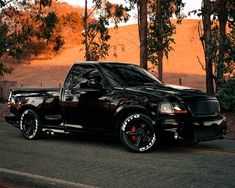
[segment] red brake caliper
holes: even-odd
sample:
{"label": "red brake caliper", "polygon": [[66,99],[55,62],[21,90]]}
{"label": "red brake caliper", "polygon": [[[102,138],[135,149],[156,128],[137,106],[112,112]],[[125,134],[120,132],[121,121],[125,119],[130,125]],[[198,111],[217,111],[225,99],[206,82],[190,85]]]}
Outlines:
{"label": "red brake caliper", "polygon": [[[131,131],[135,132],[136,130],[136,126],[134,125],[131,127]],[[132,136],[132,141],[135,142],[136,140],[136,136]]]}

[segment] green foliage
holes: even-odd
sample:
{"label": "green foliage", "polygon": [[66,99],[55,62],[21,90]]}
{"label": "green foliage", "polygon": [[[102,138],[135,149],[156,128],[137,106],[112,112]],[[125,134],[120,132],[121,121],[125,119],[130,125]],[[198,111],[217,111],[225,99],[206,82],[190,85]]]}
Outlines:
{"label": "green foliage", "polygon": [[85,31],[83,34],[83,44],[85,44],[87,38],[87,47],[86,60],[95,61],[99,61],[97,60],[103,59],[108,55],[109,55],[110,44],[107,42],[109,41],[111,37],[109,34],[109,30],[108,28],[110,21],[114,22],[116,28],[118,27],[118,23],[125,21],[123,22],[125,22],[129,19],[128,8],[123,6],[123,5],[112,4],[108,2],[104,5],[102,7],[102,1],[100,0],[92,0],[95,4],[95,9],[99,9],[97,12],[97,19],[91,19],[85,18],[83,19],[87,19],[88,23],[87,34]]}
{"label": "green foliage", "polygon": [[109,35],[109,31],[106,25],[108,21],[103,17],[101,15],[98,20],[97,19],[94,23],[90,23],[89,26],[87,35],[88,41],[88,46],[89,52],[88,50],[88,55],[87,59],[90,60],[97,61],[100,59],[104,58],[108,55],[108,51],[110,47],[110,44],[107,43],[111,36]]}
{"label": "green foliage", "polygon": [[[58,51],[62,46],[63,42],[63,38],[61,37],[57,28],[58,20],[56,13],[48,8],[42,9],[42,7],[51,5],[51,0],[45,0],[35,1],[36,4],[34,4],[30,1],[18,1],[14,0],[9,4],[7,4],[8,1],[4,1],[5,3],[2,7],[2,13],[0,16],[0,30],[2,31],[0,35],[0,44],[2,48],[0,50],[0,55],[7,54],[14,57],[18,59],[28,57],[27,53],[30,53],[29,55],[33,55],[36,56],[40,53],[38,48],[34,50],[27,47],[29,46],[34,46],[35,43],[38,43],[41,47],[45,47],[48,45],[52,45],[54,50]],[[44,45],[40,45],[40,44],[44,42]],[[29,51],[27,52],[27,48]]]}
{"label": "green foliage", "polygon": [[[195,14],[201,16],[207,13],[208,15],[208,8],[210,11],[210,5],[211,7],[210,15],[211,19],[210,24],[210,28],[198,29],[200,37],[204,50],[206,57],[206,50],[211,51],[207,58],[212,60],[213,66],[213,77],[215,81],[216,89],[216,94],[223,97],[223,90],[227,91],[226,87],[231,85],[229,80],[234,80],[235,72],[235,0],[218,0],[216,1],[210,1],[208,7],[205,6],[198,10],[193,10],[188,14]],[[207,45],[205,39],[205,31],[209,32],[207,31],[211,28],[211,39]],[[226,101],[229,101],[228,96],[233,96],[225,94]],[[222,97],[219,98],[223,101]],[[231,81],[232,84],[235,81]]]}
{"label": "green foliage", "polygon": [[35,0],[35,4],[38,4],[45,7],[47,6],[51,6],[52,0]]}
{"label": "green foliage", "polygon": [[4,74],[10,74],[14,69],[10,67],[8,67],[6,66],[1,63],[0,64],[0,79],[3,78]]}
{"label": "green foliage", "polygon": [[66,26],[72,29],[73,32],[76,32],[83,27],[83,21],[80,14],[77,12],[71,12],[65,15],[62,15],[61,20],[62,25]]}
{"label": "green foliage", "polygon": [[[211,45],[212,53],[211,55],[213,64],[214,64],[214,76],[216,83],[223,83],[225,80],[235,76],[235,27],[230,26],[230,32],[227,33],[223,42],[220,41],[219,25],[218,25],[216,21],[215,21],[213,26],[212,29],[212,41]],[[221,42],[224,50],[223,54],[224,56],[221,63],[219,54],[219,46]],[[219,72],[221,68],[221,64],[223,65],[223,77],[219,77]]]}
{"label": "green foliage", "polygon": [[[176,14],[178,19],[178,23],[180,23],[183,17],[181,16],[180,11],[184,6],[184,5],[181,0],[154,0],[149,6],[149,16],[150,22],[148,28],[148,59],[154,66],[159,64],[159,56],[158,58],[159,53],[157,52],[162,52],[166,57],[167,59],[169,52],[174,49],[170,45],[175,43],[173,36],[175,33],[176,28],[174,24],[172,23],[170,19],[172,18],[173,14]],[[156,6],[157,3],[159,3],[160,7]]]}
{"label": "green foliage", "polygon": [[95,8],[97,9],[101,9],[102,4],[102,0],[92,0],[93,3],[95,3]]}
{"label": "green foliage", "polygon": [[5,23],[0,22],[0,58],[7,50],[8,39],[7,37],[8,29],[8,25]]}
{"label": "green foliage", "polygon": [[166,57],[168,58],[168,55],[171,50],[173,50],[172,46],[170,45],[173,43],[175,43],[175,41],[172,35],[175,34],[175,25],[170,22],[172,21],[168,20],[166,22],[165,20],[163,27],[162,27],[159,29],[154,23],[150,23],[149,25],[148,34],[148,60],[154,65],[158,65],[159,61],[158,60],[158,51],[163,51]]}
{"label": "green foliage", "polygon": [[[0,3],[1,12],[0,13],[0,57],[4,55],[14,57],[18,59],[24,59],[26,58],[30,60],[31,56],[36,56],[43,52],[49,46],[53,46],[50,48],[56,52],[60,50],[64,43],[62,36],[60,35],[60,31],[58,27],[58,19],[56,13],[47,6],[50,6],[52,1],[50,0],[40,0],[34,1],[26,0],[22,1],[12,0],[1,0]],[[10,73],[9,69],[5,68],[1,65],[0,70],[1,73]]]}
{"label": "green foliage", "polygon": [[123,22],[127,22],[129,19],[130,15],[127,13],[131,10],[129,8],[125,7],[122,5],[114,5],[108,2],[107,1],[105,8],[105,10],[106,18],[111,19],[111,22],[112,20],[117,28],[118,24],[118,23]]}
{"label": "green foliage", "polygon": [[231,110],[235,111],[235,77],[233,77],[233,78],[224,82],[221,87],[217,94],[217,96],[220,102],[221,108],[228,111],[232,111]]}
{"label": "green foliage", "polygon": [[58,52],[63,46],[65,42],[64,41],[63,37],[59,36],[58,36],[54,38],[54,44],[55,42],[53,49],[55,52]]}
{"label": "green foliage", "polygon": [[[216,86],[216,93],[221,92],[221,87],[224,87],[224,84],[228,82],[229,79],[234,78],[235,74],[235,26],[234,22],[235,18],[235,2],[228,0],[226,1],[219,1],[211,2],[212,9],[211,16],[212,14],[211,27],[211,35],[210,50],[211,52],[210,57],[214,66],[214,78]],[[202,10],[199,10],[199,14],[203,14],[203,11],[207,11],[205,6]],[[203,43],[205,47],[204,35],[201,34],[202,45]],[[223,9],[223,4],[220,3],[225,3]]]}
{"label": "green foliage", "polygon": [[38,32],[39,36],[41,33],[41,37],[46,39],[49,40],[52,36],[55,28],[58,21],[58,19],[56,14],[53,10],[52,12],[50,12],[45,16],[41,16],[41,20],[42,22],[40,27],[39,28],[41,32]]}

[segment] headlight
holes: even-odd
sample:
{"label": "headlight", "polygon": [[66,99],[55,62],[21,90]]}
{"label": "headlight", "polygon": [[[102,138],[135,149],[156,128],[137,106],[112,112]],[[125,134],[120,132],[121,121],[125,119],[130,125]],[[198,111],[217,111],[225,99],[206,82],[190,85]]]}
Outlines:
{"label": "headlight", "polygon": [[163,114],[178,114],[187,113],[187,111],[183,105],[179,103],[172,103],[168,102],[164,102],[160,104],[159,107],[159,112]]}
{"label": "headlight", "polygon": [[159,112],[165,114],[173,114],[174,112],[174,110],[172,104],[168,102],[164,102],[160,104],[159,108]]}

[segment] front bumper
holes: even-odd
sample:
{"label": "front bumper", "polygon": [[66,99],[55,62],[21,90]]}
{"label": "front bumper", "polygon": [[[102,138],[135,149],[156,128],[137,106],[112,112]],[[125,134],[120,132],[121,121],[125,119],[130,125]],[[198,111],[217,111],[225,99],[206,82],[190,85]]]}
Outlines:
{"label": "front bumper", "polygon": [[194,135],[196,139],[200,141],[207,140],[211,140],[216,139],[225,138],[226,134],[227,127],[226,118],[224,117],[222,117],[219,119],[207,121],[203,121],[195,122],[193,123],[194,129]]}
{"label": "front bumper", "polygon": [[161,129],[161,130],[169,132],[174,133],[175,140],[176,139],[186,140],[193,141],[201,141],[219,139],[225,138],[227,127],[226,118],[222,116],[218,116],[220,117],[212,118],[185,118],[181,117],[179,118],[171,117],[166,118],[166,117],[160,120],[156,123],[156,126],[160,125]]}

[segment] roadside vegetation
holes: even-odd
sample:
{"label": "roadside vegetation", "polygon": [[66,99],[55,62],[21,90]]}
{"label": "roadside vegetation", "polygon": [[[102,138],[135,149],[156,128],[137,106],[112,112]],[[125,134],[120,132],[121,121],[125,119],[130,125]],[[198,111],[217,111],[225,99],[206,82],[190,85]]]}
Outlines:
{"label": "roadside vegetation", "polygon": [[235,31],[235,2],[232,0],[217,0],[213,1],[209,0],[203,0],[201,10],[191,11],[195,13],[199,16],[202,16],[202,28],[199,26],[198,30],[205,55],[205,64],[204,68],[206,72],[206,90],[208,94],[212,95],[216,95],[219,99],[221,103],[221,107],[226,110],[235,110],[234,108],[235,100],[234,96],[235,70]]}
{"label": "roadside vegetation", "polygon": [[[75,8],[65,3],[58,3],[50,1],[35,1],[35,4],[31,1],[1,0],[0,5],[0,58],[7,58],[11,57],[16,59],[18,62],[25,61],[30,62],[33,58],[40,57],[48,58],[59,53],[64,46],[65,42],[69,43],[73,42],[81,43],[82,37],[83,23],[82,14],[83,12],[81,8]],[[0,63],[0,76],[11,72],[14,68],[7,67]],[[70,38],[70,41],[64,41],[66,39]]]}

